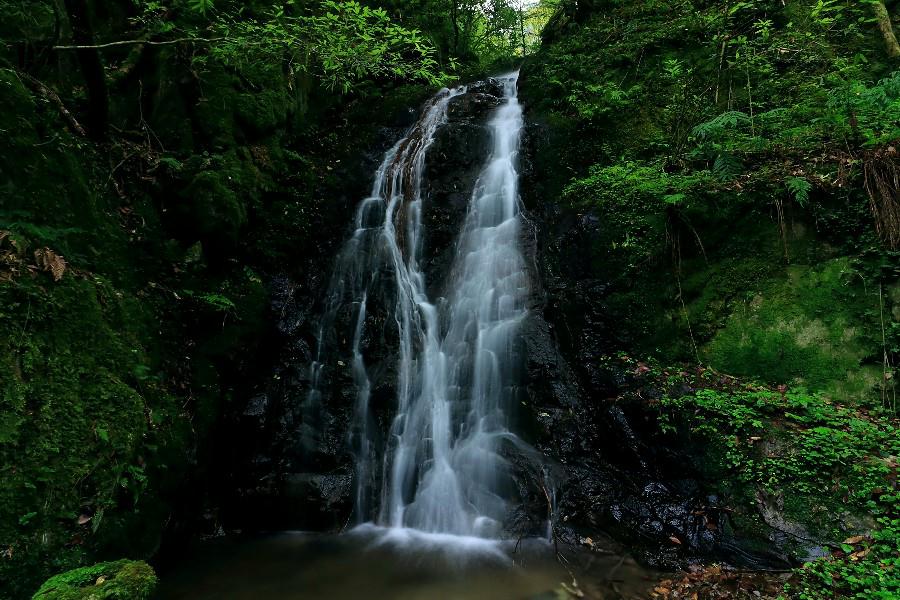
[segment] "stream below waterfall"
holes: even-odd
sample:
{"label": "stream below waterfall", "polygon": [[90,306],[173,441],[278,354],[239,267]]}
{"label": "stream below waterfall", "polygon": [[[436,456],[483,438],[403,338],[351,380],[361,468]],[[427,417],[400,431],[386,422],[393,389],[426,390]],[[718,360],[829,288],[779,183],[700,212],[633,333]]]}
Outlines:
{"label": "stream below waterfall", "polygon": [[[225,538],[201,543],[187,553],[170,573],[163,573],[159,600],[283,600],[305,599],[353,600],[550,600],[559,598],[564,585],[571,585],[572,577],[554,557],[553,547],[539,540],[512,541],[488,547],[432,538],[393,540],[385,538],[382,531],[365,529],[342,535],[323,535],[292,532],[245,540]],[[570,567],[577,570],[577,587],[588,599],[645,599],[657,576],[628,557],[602,553],[586,553],[582,556],[569,555]]]}

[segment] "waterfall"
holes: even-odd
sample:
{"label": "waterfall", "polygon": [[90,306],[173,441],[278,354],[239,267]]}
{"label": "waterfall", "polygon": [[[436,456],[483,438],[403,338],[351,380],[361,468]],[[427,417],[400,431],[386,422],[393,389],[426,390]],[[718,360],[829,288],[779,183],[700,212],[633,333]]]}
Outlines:
{"label": "waterfall", "polygon": [[[306,405],[314,408],[321,400],[323,348],[341,307],[352,306],[355,314],[350,367],[357,394],[350,436],[356,464],[355,514],[358,522],[374,520],[378,525],[460,536],[498,537],[508,510],[507,501],[513,486],[510,466],[502,451],[503,442],[519,443],[509,429],[509,413],[514,400],[518,357],[517,328],[524,315],[528,282],[519,240],[520,226],[518,179],[515,164],[522,124],[515,73],[500,78],[505,96],[488,123],[493,139],[492,150],[473,190],[443,298],[429,300],[422,266],[422,189],[426,153],[441,125],[446,122],[449,101],[467,90],[463,87],[439,92],[425,107],[417,124],[386,154],[377,172],[371,195],[360,203],[355,220],[355,231],[339,255],[326,303],[316,359],[311,367],[312,383]],[[397,340],[396,410],[381,457],[377,457],[370,406],[371,385],[361,349],[373,287],[386,269],[390,273]],[[379,507],[369,506],[377,495]]]}

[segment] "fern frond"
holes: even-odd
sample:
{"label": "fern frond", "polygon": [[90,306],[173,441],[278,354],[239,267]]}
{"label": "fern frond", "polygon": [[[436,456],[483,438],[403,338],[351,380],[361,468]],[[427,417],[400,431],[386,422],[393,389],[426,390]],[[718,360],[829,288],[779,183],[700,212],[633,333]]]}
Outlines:
{"label": "fern frond", "polygon": [[746,123],[750,123],[750,118],[747,114],[740,111],[727,111],[706,122],[699,124],[693,128],[692,135],[697,138],[706,138],[715,137],[730,128],[734,128]]}
{"label": "fern frond", "polygon": [[809,181],[802,177],[789,177],[785,182],[789,192],[793,195],[796,202],[802,206],[804,206],[808,200],[812,186]]}
{"label": "fern frond", "polygon": [[742,172],[744,166],[740,159],[732,154],[726,152],[722,152],[717,155],[713,165],[713,173],[715,177],[721,181],[727,181],[732,179]]}

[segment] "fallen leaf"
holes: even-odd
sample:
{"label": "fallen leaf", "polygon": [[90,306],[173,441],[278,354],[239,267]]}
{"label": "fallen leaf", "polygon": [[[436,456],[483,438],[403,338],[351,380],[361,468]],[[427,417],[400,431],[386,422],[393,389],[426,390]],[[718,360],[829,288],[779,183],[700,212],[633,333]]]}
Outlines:
{"label": "fallen leaf", "polygon": [[669,539],[674,543],[680,545],[682,545],[682,541],[675,536],[670,536]]}
{"label": "fallen leaf", "polygon": [[855,552],[851,554],[849,558],[853,561],[856,561],[866,557],[871,551],[871,548],[866,548],[866,549]]}

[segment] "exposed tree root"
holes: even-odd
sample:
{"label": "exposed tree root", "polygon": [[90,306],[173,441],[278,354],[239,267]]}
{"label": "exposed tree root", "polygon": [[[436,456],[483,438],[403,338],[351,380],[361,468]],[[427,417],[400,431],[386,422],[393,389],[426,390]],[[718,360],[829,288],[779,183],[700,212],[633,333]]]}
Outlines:
{"label": "exposed tree root", "polygon": [[892,249],[898,249],[900,245],[900,165],[897,149],[893,146],[866,152],[863,156],[864,185],[870,200],[870,207],[878,234],[887,244]]}

